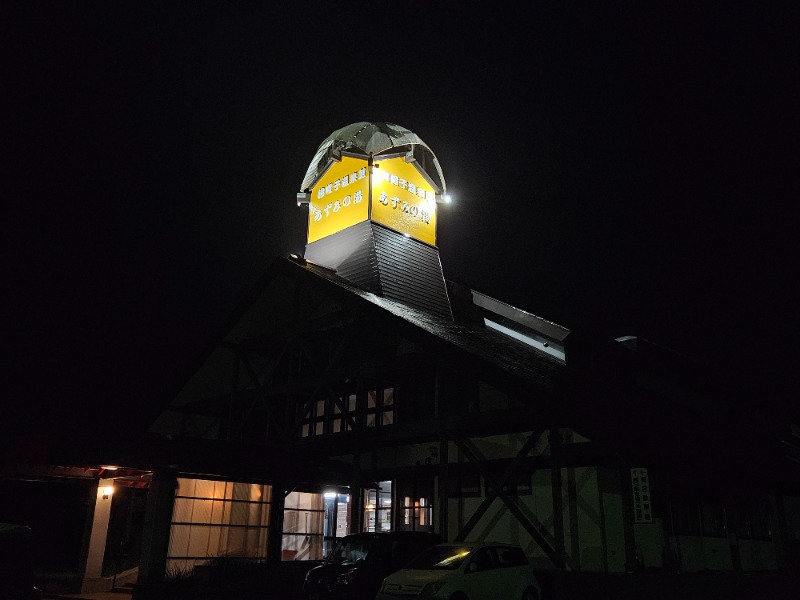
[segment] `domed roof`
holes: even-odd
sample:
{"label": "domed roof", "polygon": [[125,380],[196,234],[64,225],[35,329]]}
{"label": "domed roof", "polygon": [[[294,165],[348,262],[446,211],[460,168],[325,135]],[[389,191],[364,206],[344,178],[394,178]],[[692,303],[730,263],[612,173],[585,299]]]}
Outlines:
{"label": "domed roof", "polygon": [[357,122],[334,131],[322,142],[311,162],[301,185],[301,191],[308,191],[332,159],[334,153],[343,151],[352,153],[376,156],[410,151],[423,169],[439,189],[439,193],[444,194],[446,190],[444,178],[438,161],[431,149],[415,134],[409,130],[395,124],[378,122]]}

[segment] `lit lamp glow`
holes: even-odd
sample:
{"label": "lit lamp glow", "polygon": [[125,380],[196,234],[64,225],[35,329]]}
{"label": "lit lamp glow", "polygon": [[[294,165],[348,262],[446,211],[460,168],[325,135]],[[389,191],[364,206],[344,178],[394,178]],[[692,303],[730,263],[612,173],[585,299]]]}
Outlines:
{"label": "lit lamp glow", "polygon": [[114,487],[112,486],[106,486],[102,489],[103,499],[108,499],[113,495],[114,491]]}

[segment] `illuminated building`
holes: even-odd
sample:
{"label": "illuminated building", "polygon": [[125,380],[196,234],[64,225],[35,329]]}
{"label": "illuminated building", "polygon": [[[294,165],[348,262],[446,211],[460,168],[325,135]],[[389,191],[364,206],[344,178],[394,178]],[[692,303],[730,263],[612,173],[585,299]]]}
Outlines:
{"label": "illuminated building", "polygon": [[336,131],[319,145],[296,200],[309,213],[305,257],[277,257],[225,332],[152,427],[145,447],[130,451],[126,466],[153,471],[139,576],[143,589],[169,570],[189,569],[215,556],[236,554],[258,560],[320,560],[338,537],[356,530],[431,529],[449,538],[519,542],[539,568],[612,573],[643,570],[774,572],[784,564],[788,546],[800,537],[800,493],[796,440],[730,411],[724,393],[703,370],[670,351],[637,337],[598,340],[445,278],[436,244],[436,223],[447,186],[433,151],[414,133],[390,123],[355,123]]}
{"label": "illuminated building", "polygon": [[[776,515],[797,509],[797,489],[776,464],[769,438],[757,433],[752,422],[732,416],[705,372],[668,350],[636,337],[597,340],[444,278],[436,244],[436,225],[446,188],[440,165],[430,148],[415,134],[394,124],[361,122],[334,131],[320,146],[301,185],[297,204],[309,208],[306,256],[276,259],[247,308],[154,428],[176,435],[190,429],[233,440],[248,440],[280,455],[295,476],[264,477],[277,489],[307,492],[319,515],[325,514],[324,490],[333,488],[345,502],[336,502],[337,516],[306,535],[314,544],[301,546],[285,526],[281,546],[283,558],[321,558],[332,537],[347,531],[420,528],[438,531],[450,539],[478,538],[520,542],[539,567],[617,573],[641,569],[758,571],[776,569],[782,560]],[[224,418],[192,409],[209,406],[212,398],[226,398]],[[770,479],[730,457],[744,454],[748,464],[771,462]],[[273,557],[280,541],[273,536]]]}

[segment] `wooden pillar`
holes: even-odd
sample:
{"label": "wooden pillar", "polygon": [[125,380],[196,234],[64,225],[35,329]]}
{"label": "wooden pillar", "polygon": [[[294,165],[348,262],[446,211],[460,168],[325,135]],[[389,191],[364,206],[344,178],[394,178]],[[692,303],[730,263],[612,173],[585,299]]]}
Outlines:
{"label": "wooden pillar", "polygon": [[[361,478],[361,455],[357,451],[353,456],[352,474],[351,481],[351,533],[358,533],[362,531],[363,527],[363,498]],[[393,500],[393,507],[396,505]]]}
{"label": "wooden pillar", "polygon": [[551,462],[551,478],[553,513],[553,531],[556,555],[557,558],[556,563],[557,568],[564,569],[566,564],[565,553],[563,511],[562,476],[559,459],[560,437],[558,428],[552,427],[549,433],[550,456]]}
{"label": "wooden pillar", "polygon": [[602,550],[602,566],[604,574],[608,574],[609,570],[608,557],[608,546],[607,525],[605,511],[604,486],[602,483],[601,472],[601,468],[596,468],[597,476],[598,506],[600,521],[601,546]]}
{"label": "wooden pillar", "polygon": [[633,494],[631,479],[631,470],[629,466],[623,465],[619,468],[620,484],[622,500],[623,533],[625,548],[625,570],[630,573],[636,571],[638,563],[633,525],[634,519]]}
{"label": "wooden pillar", "polygon": [[578,524],[577,487],[576,477],[574,468],[571,467],[566,469],[567,475],[567,487],[568,509],[570,528],[570,558],[572,567],[577,571],[581,571],[581,553]]}
{"label": "wooden pillar", "polygon": [[779,572],[787,574],[791,555],[790,543],[783,493],[776,493],[769,498],[774,517],[773,536],[777,564]]}
{"label": "wooden pillar", "polygon": [[448,527],[449,523],[449,498],[448,491],[449,443],[447,438],[443,436],[439,445],[439,462],[438,485],[439,489],[438,524],[438,532],[444,539],[449,541]]}
{"label": "wooden pillar", "polygon": [[102,578],[102,567],[104,562],[108,530],[113,494],[104,494],[105,487],[113,487],[114,481],[112,477],[98,480],[95,490],[95,505],[93,513],[92,526],[90,539],[81,592],[91,591],[93,582]]}
{"label": "wooden pillar", "polygon": [[154,471],[149,489],[143,528],[141,556],[137,583],[133,592],[133,599],[140,600],[156,597],[165,579],[172,516],[177,483],[176,473],[170,470]]}
{"label": "wooden pillar", "polygon": [[274,482],[271,486],[271,496],[268,537],[267,546],[267,562],[270,564],[278,564],[282,559],[282,540],[285,500],[288,492],[287,485],[283,482]]}

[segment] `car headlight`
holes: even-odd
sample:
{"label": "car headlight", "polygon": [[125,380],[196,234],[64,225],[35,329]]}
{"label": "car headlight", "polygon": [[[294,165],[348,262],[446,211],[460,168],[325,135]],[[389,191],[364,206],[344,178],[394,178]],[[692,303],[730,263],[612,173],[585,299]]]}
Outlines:
{"label": "car headlight", "polygon": [[444,582],[433,582],[425,585],[420,592],[420,596],[427,597],[433,596],[444,586]]}

